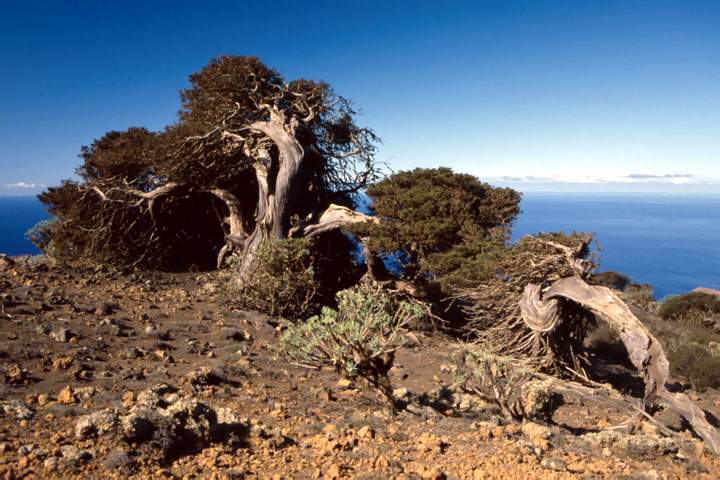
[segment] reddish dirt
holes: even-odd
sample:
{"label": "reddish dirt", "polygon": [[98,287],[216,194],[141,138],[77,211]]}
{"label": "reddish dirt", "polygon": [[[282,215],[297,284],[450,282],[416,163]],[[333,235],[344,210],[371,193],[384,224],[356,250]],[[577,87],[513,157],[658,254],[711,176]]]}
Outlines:
{"label": "reddish dirt", "polygon": [[[418,334],[419,343],[400,352],[391,376],[395,387],[407,389],[413,406],[389,419],[374,394],[342,381],[331,371],[316,371],[288,364],[274,354],[278,323],[261,315],[227,309],[220,294],[222,282],[215,274],[124,273],[107,270],[48,266],[44,264],[1,261],[0,266],[0,402],[0,478],[322,478],[408,479],[415,478],[719,478],[720,462],[673,417],[679,433],[667,439],[646,423],[630,436],[611,428],[626,419],[621,413],[568,397],[549,425],[511,423],[499,418],[493,407],[451,389],[455,340],[438,335]],[[153,455],[152,447],[113,433],[77,436],[76,427],[82,417],[107,407],[122,416],[131,411],[148,388],[164,383],[178,390],[162,398],[186,398],[231,416],[241,428],[231,435],[171,445],[164,456]],[[715,392],[696,398],[717,417]]]}

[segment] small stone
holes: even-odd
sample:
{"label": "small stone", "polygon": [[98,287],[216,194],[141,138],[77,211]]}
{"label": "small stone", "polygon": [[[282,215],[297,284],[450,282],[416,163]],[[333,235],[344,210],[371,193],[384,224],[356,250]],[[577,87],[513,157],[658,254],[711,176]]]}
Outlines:
{"label": "small stone", "polygon": [[30,408],[23,402],[18,400],[11,400],[7,401],[0,401],[0,414],[13,415],[16,419],[21,420],[28,420],[34,417],[35,412]]}
{"label": "small stone", "polygon": [[340,464],[334,463],[329,466],[326,470],[323,478],[327,480],[333,480],[340,479],[342,475],[343,466]]}
{"label": "small stone", "polygon": [[27,444],[27,445],[20,446],[17,451],[19,455],[23,455],[24,456],[28,455],[35,449],[35,445],[31,444]]}
{"label": "small stone", "polygon": [[353,382],[349,379],[345,378],[341,378],[337,383],[336,386],[340,388],[348,388],[352,386]]}
{"label": "small stone", "polygon": [[362,439],[370,439],[374,437],[374,431],[367,425],[360,428],[357,433],[357,436]]}
{"label": "small stone", "polygon": [[74,404],[77,400],[72,387],[68,385],[63,389],[60,392],[57,397],[58,403],[65,405]]}
{"label": "small stone", "polygon": [[551,435],[551,431],[545,426],[532,422],[526,422],[521,427],[521,431],[530,443],[543,450],[546,450],[549,446],[548,440]]}
{"label": "small stone", "polygon": [[53,471],[57,469],[59,464],[59,459],[56,457],[49,457],[43,462],[43,466],[45,470],[49,471]]}
{"label": "small stone", "polygon": [[80,439],[86,439],[92,437],[101,435],[112,430],[116,425],[118,421],[116,413],[112,410],[107,408],[79,418],[75,427],[75,436]]}
{"label": "small stone", "polygon": [[564,461],[560,459],[556,459],[542,458],[541,465],[545,468],[550,470],[559,471],[566,471],[567,469],[566,465]]}
{"label": "small stone", "polygon": [[56,341],[62,343],[66,343],[70,341],[75,335],[73,332],[66,328],[60,327],[61,328],[56,328],[52,330],[49,334],[50,337]]}
{"label": "small stone", "polygon": [[86,386],[88,387],[83,387],[75,389],[74,394],[75,392],[76,397],[82,400],[88,400],[92,398],[96,394],[96,390],[94,386]]}
{"label": "small stone", "polygon": [[18,385],[27,383],[29,379],[27,370],[24,369],[17,364],[10,366],[10,367],[5,374],[5,383]]}
{"label": "small stone", "polygon": [[402,387],[394,389],[393,394],[396,399],[400,399],[400,400],[408,398],[410,395],[410,391],[405,387]]}
{"label": "small stone", "polygon": [[52,363],[53,369],[58,370],[64,370],[70,367],[75,359],[71,356],[60,357],[55,359]]}
{"label": "small stone", "polygon": [[135,402],[135,393],[131,391],[130,391],[123,393],[122,400],[123,406],[127,407],[125,408],[130,408]]}
{"label": "small stone", "polygon": [[143,353],[138,348],[134,347],[130,347],[124,352],[123,357],[126,359],[135,359],[143,357]]}
{"label": "small stone", "polygon": [[92,458],[92,454],[87,450],[81,449],[72,445],[65,445],[61,447],[61,452],[63,460],[70,465],[75,466],[79,465],[88,461]]}

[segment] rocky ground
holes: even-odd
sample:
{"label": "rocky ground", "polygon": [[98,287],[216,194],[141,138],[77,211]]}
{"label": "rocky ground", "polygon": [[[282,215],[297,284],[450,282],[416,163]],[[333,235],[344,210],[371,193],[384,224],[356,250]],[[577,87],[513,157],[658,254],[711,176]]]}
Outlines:
{"label": "rocky ground", "polygon": [[[4,478],[398,478],[472,478],[719,478],[720,462],[668,412],[659,413],[676,431],[667,437],[649,423],[641,423],[630,433],[618,427],[628,416],[569,396],[547,424],[515,424],[502,419],[493,407],[452,387],[452,356],[457,342],[437,335],[417,334],[417,342],[401,352],[391,375],[398,394],[409,402],[408,409],[389,419],[373,394],[328,372],[286,364],[273,353],[278,324],[260,315],[228,309],[222,302],[221,281],[213,274],[130,273],[99,269],[54,267],[37,260],[12,261],[0,258],[0,475]],[[714,415],[719,415],[716,391],[693,397]]]}

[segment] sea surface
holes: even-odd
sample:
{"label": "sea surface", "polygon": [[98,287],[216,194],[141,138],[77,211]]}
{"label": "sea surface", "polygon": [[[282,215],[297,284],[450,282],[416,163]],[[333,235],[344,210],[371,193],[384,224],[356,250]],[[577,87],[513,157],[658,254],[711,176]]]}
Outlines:
{"label": "sea surface", "polygon": [[[687,292],[698,286],[720,288],[720,196],[623,194],[561,194],[529,193],[524,195],[521,214],[513,229],[513,241],[524,235],[543,231],[592,232],[596,234],[601,248],[600,270],[613,270],[623,272],[639,283],[648,283],[654,286],[656,298]],[[0,197],[0,252],[12,255],[38,253],[37,249],[25,238],[25,232],[39,221],[50,217],[36,197]]]}
{"label": "sea surface", "polygon": [[524,195],[521,214],[513,228],[513,239],[540,231],[591,232],[595,234],[600,246],[600,269],[619,271],[631,277],[634,282],[653,284],[656,299],[672,294],[685,293],[699,286],[720,288],[720,196],[653,194],[551,194],[529,193]]}

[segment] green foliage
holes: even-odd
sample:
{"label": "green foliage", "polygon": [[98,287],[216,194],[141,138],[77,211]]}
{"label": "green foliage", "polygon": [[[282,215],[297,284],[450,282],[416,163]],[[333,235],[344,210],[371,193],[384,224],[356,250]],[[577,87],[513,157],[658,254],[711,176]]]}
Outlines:
{"label": "green foliage", "polygon": [[703,292],[692,292],[684,295],[673,296],[666,299],[661,303],[659,313],[665,319],[683,320],[700,323],[704,317],[709,317],[715,315],[720,314],[720,297],[716,295]]}
{"label": "green foliage", "polygon": [[281,352],[289,360],[310,366],[332,366],[343,376],[352,379],[359,377],[366,381],[381,394],[391,407],[395,406],[388,374],[394,360],[394,352],[405,344],[405,327],[425,314],[425,310],[417,304],[397,301],[379,286],[364,283],[337,293],[337,309],[326,307],[317,315],[302,323],[289,324],[281,338]]}
{"label": "green foliage", "polygon": [[237,303],[239,307],[259,311],[274,317],[279,317],[293,320],[303,318],[317,309],[318,287],[315,277],[312,251],[313,245],[312,240],[303,238],[269,242],[262,245],[257,252],[258,257],[254,270],[243,284],[242,289],[233,289],[231,303]]}
{"label": "green foliage", "polygon": [[[400,252],[410,260],[405,264],[404,275],[411,278],[420,275],[428,279],[437,281],[448,288],[462,282],[470,271],[483,275],[492,269],[492,262],[501,251],[510,234],[511,225],[519,213],[520,193],[507,188],[496,188],[482,182],[472,175],[454,173],[449,167],[399,172],[367,188],[376,214],[386,220],[380,224],[359,226],[356,230],[361,237],[369,237],[369,246],[374,251],[389,254]],[[454,275],[464,266],[464,272]]]}
{"label": "green foliage", "polygon": [[718,348],[720,344],[720,335],[712,330],[703,326],[683,321],[677,321],[676,316],[665,319],[657,316],[645,314],[642,319],[651,331],[661,342],[665,350],[670,366],[672,375],[688,382],[693,388],[701,390],[720,387],[720,352]]}
{"label": "green foliage", "polygon": [[705,345],[688,342],[683,342],[671,351],[669,355],[669,360],[674,374],[685,378],[695,390],[703,391],[709,388],[716,388],[720,386],[720,358],[714,355]]}
{"label": "green foliage", "polygon": [[467,242],[442,253],[429,255],[428,262],[431,266],[434,278],[438,281],[445,291],[474,287],[497,275],[497,265],[512,252],[505,244],[480,240]]}
{"label": "green foliage", "polygon": [[82,146],[80,156],[83,160],[83,164],[78,168],[78,174],[86,180],[94,180],[112,178],[124,179],[132,182],[152,168],[163,147],[163,137],[144,128],[132,127],[124,131],[110,131],[95,141],[89,146]]}

